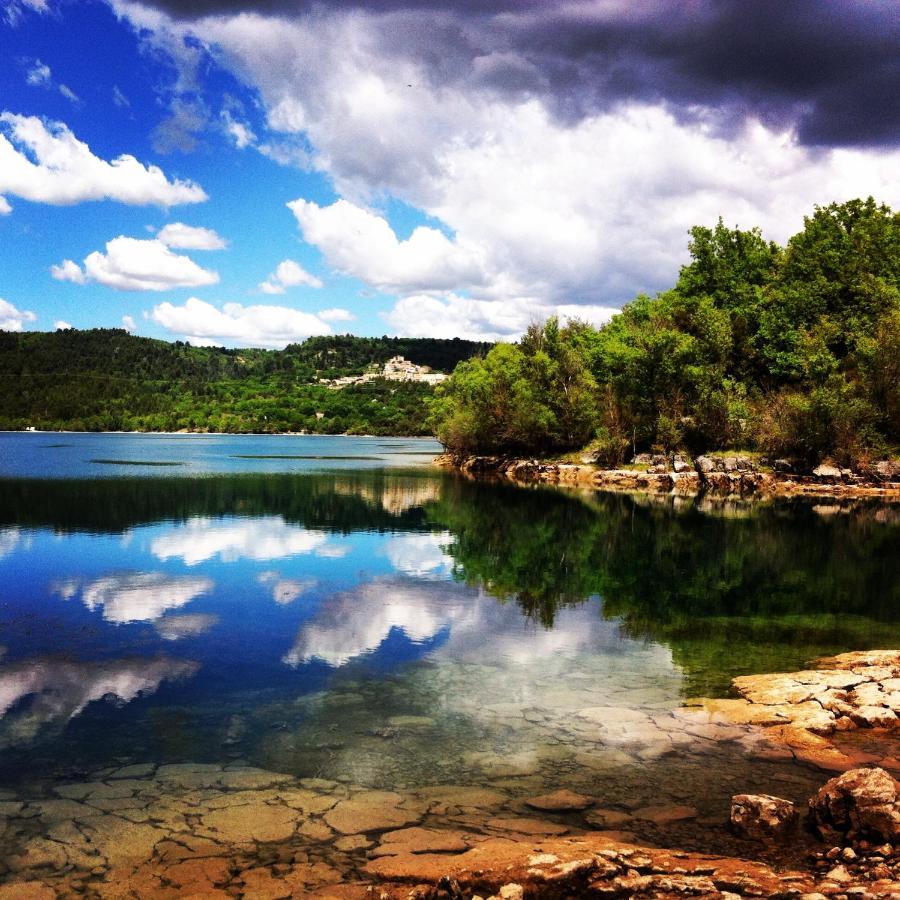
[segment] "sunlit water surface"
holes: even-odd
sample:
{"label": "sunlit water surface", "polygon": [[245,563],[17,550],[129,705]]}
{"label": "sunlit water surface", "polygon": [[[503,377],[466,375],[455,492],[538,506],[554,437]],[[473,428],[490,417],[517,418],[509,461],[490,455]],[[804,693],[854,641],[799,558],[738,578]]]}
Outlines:
{"label": "sunlit water surface", "polygon": [[738,745],[699,740],[673,744],[657,726],[690,695],[725,695],[734,674],[793,669],[826,652],[900,644],[900,562],[897,511],[889,507],[778,502],[756,506],[539,490],[470,483],[427,466],[440,447],[429,441],[358,438],[5,434],[0,446],[0,786],[37,790],[108,766],[142,762],[244,762],[270,770],[395,790],[437,784],[497,786],[522,796],[561,786],[586,791],[608,806],[690,802],[708,815],[720,815],[732,792],[753,789],[799,798],[822,781],[821,773],[743,755]]}

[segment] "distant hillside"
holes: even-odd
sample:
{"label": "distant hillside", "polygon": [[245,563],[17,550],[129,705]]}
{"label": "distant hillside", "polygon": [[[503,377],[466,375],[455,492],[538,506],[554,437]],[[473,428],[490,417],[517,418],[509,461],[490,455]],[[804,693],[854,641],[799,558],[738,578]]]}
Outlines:
{"label": "distant hillside", "polygon": [[135,336],[121,329],[70,330],[51,332],[0,333],[0,429],[130,430],[169,431],[182,429],[239,432],[307,431],[321,433],[424,434],[422,400],[432,392],[428,385],[375,382],[334,391],[318,384],[317,380],[359,374],[398,355],[437,371],[450,372],[459,361],[486,353],[492,345],[456,339],[362,338],[349,335],[313,338],[280,350],[208,348]]}

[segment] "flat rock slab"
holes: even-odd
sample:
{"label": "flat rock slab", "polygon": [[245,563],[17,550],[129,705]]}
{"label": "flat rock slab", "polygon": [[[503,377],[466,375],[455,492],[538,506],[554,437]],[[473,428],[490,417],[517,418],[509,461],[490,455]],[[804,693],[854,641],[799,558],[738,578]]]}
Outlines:
{"label": "flat rock slab", "polygon": [[469,849],[469,845],[465,839],[466,833],[454,830],[442,830],[413,827],[386,833],[382,837],[380,846],[369,853],[372,858],[403,853],[459,853]]}
{"label": "flat rock slab", "polygon": [[328,826],[343,834],[353,834],[396,829],[417,822],[421,819],[421,812],[400,807],[405,798],[398,793],[382,791],[360,792],[349,799],[342,800],[325,814],[324,819]]}
{"label": "flat rock slab", "polygon": [[282,805],[262,802],[256,802],[235,806],[231,806],[206,812],[202,818],[204,829],[210,837],[224,842],[240,844],[254,841],[269,842],[287,840],[295,832],[298,821],[298,812]]}
{"label": "flat rock slab", "polygon": [[633,814],[634,819],[649,821],[659,825],[664,825],[680,821],[696,818],[698,814],[697,810],[693,807],[685,805],[652,805],[635,810]]}
{"label": "flat rock slab", "polygon": [[534,809],[551,812],[582,811],[593,805],[595,801],[591,797],[563,789],[525,800],[526,805]]}

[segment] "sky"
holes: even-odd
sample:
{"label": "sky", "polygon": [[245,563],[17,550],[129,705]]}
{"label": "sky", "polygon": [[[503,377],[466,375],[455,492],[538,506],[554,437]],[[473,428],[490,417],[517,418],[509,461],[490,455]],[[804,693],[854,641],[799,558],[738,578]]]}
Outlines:
{"label": "sky", "polygon": [[0,330],[123,327],[136,334],[208,345],[279,347],[312,335],[342,333],[513,340],[532,322],[554,314],[602,323],[633,296],[670,287],[687,258],[687,230],[694,225],[759,226],[766,237],[784,243],[816,206],[867,195],[900,206],[900,13],[894,0],[401,0],[2,0],[0,12]]}

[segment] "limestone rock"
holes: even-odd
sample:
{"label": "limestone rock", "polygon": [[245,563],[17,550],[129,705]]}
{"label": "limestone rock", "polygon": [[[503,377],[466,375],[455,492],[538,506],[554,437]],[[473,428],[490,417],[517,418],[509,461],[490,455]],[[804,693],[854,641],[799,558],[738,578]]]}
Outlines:
{"label": "limestone rock", "polygon": [[465,851],[470,847],[464,839],[464,833],[459,831],[430,829],[418,827],[412,827],[387,833],[383,836],[379,847],[370,852],[369,856],[373,858],[404,853],[457,853]]}
{"label": "limestone rock", "polygon": [[885,770],[878,768],[864,768],[851,770],[827,782],[809,801],[811,821],[816,829],[823,838],[835,840],[847,836],[872,838],[876,840],[896,841],[900,836],[900,784]]}
{"label": "limestone rock", "polygon": [[526,800],[526,805],[534,809],[551,812],[582,811],[593,805],[594,800],[590,797],[576,793],[572,791],[563,789]]}
{"label": "limestone rock", "polygon": [[352,834],[395,829],[417,822],[422,818],[419,812],[401,807],[404,798],[400,794],[384,791],[366,791],[341,801],[325,814],[324,820],[333,829],[343,834]]}
{"label": "limestone rock", "polygon": [[257,802],[211,810],[203,815],[202,822],[207,832],[204,836],[231,843],[247,843],[252,841],[267,842],[287,840],[294,833],[298,817],[296,811],[282,805]]}
{"label": "limestone rock", "polygon": [[796,824],[798,817],[795,805],[790,801],[769,795],[761,795],[740,794],[732,797],[730,820],[736,831],[744,836],[763,841],[784,837]]}
{"label": "limestone rock", "polygon": [[695,808],[684,805],[651,805],[634,811],[633,815],[635,819],[650,821],[658,825],[667,825],[679,821],[696,818],[698,814]]}

